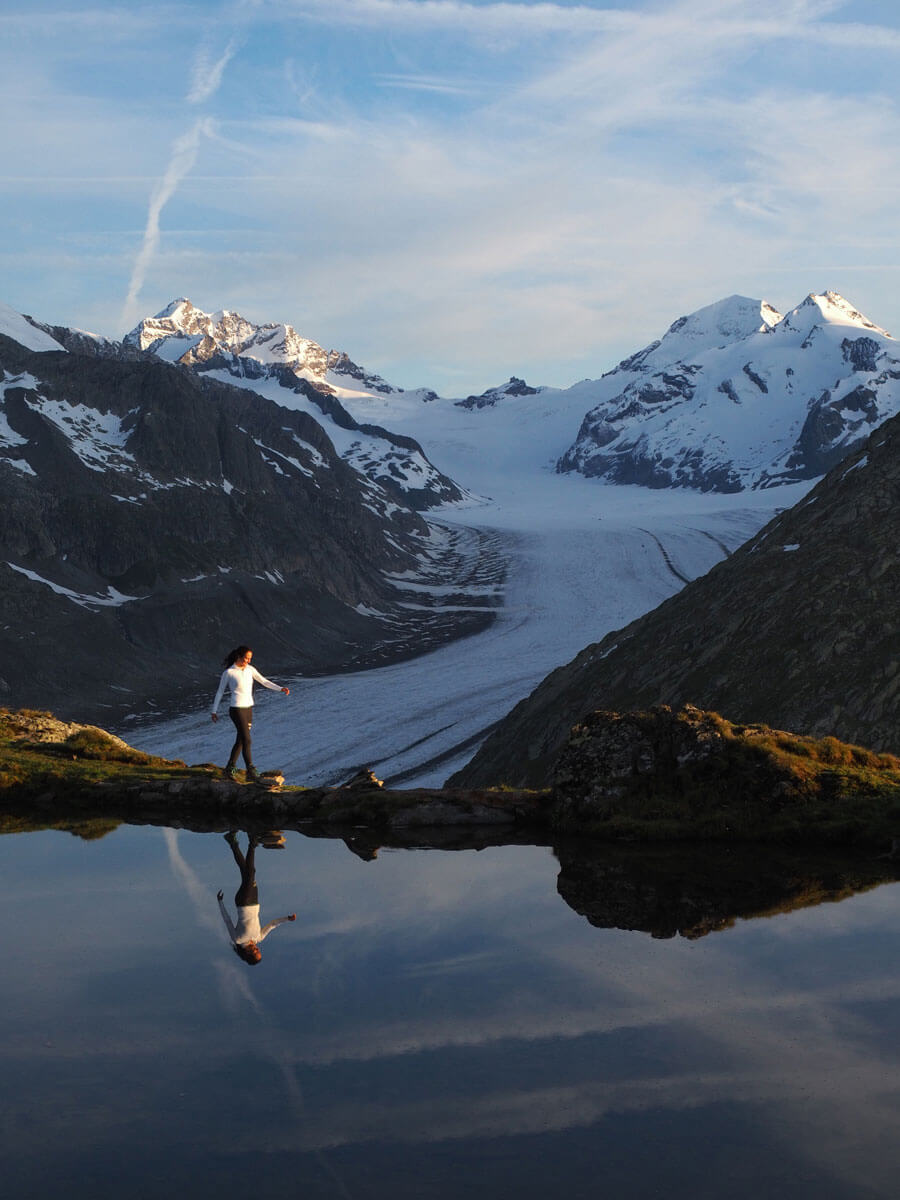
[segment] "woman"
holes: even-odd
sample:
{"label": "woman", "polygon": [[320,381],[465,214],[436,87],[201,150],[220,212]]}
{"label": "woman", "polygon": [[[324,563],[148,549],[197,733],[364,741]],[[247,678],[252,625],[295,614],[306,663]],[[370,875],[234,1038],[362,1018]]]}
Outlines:
{"label": "woman", "polygon": [[224,661],[225,666],[212,707],[212,722],[218,722],[217,709],[227,686],[230,691],[229,715],[236,728],[236,738],[224,773],[234,778],[239,753],[243,754],[247,779],[256,783],[259,778],[252,761],[251,735],[253,708],[253,684],[254,680],[270,690],[277,690],[289,696],[289,689],[273,683],[264,677],[251,665],[252,651],[248,646],[240,646],[230,652]]}
{"label": "woman", "polygon": [[259,841],[258,837],[248,834],[248,848],[246,856],[241,853],[235,831],[231,831],[225,836],[241,874],[241,884],[235,896],[235,903],[237,910],[237,925],[232,921],[224,904],[224,893],[219,889],[217,896],[220,910],[235,951],[241,959],[249,965],[257,965],[262,957],[259,943],[277,926],[285,922],[296,920],[296,913],[275,919],[264,926],[260,925],[260,909],[258,889],[255,876],[255,851]]}

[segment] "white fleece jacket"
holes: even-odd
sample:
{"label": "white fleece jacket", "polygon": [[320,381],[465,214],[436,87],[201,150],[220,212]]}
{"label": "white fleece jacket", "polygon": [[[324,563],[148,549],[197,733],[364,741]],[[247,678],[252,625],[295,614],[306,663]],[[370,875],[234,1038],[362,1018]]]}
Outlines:
{"label": "white fleece jacket", "polygon": [[222,674],[211,712],[216,713],[226,688],[230,688],[230,707],[253,707],[253,681],[257,682],[271,690],[282,691],[281,687],[265,678],[251,664],[241,668],[234,666],[226,669]]}

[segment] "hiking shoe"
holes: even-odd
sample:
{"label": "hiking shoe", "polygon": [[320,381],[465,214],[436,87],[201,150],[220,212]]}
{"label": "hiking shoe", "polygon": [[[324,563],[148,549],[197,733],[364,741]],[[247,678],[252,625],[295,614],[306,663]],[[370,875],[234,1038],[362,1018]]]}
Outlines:
{"label": "hiking shoe", "polygon": [[237,773],[235,766],[227,766],[223,769],[223,773],[226,778],[236,779]]}
{"label": "hiking shoe", "polygon": [[256,769],[251,765],[246,768],[245,774],[247,781],[253,782],[255,783],[260,781],[260,777]]}

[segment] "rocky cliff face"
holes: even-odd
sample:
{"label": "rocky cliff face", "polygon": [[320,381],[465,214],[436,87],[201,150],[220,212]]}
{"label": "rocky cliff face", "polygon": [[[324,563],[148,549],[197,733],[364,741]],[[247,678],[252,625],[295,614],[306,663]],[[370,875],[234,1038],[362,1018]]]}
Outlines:
{"label": "rocky cliff face", "polygon": [[887,418],[900,412],[900,352],[895,341],[834,292],[812,295],[783,318],[766,303],[734,296],[675,321],[665,336],[623,362],[601,380],[575,385],[592,403],[573,444],[559,460],[558,469],[617,482],[729,492],[818,477],[831,468]]}
{"label": "rocky cliff face", "polygon": [[[304,410],[277,405],[248,390],[230,386],[142,355],[92,354],[39,349],[0,336],[0,503],[4,515],[0,533],[0,702],[106,718],[147,699],[163,704],[179,691],[214,686],[219,660],[232,644],[251,643],[266,673],[339,668],[355,661],[400,655],[483,625],[486,613],[446,612],[428,591],[428,575],[467,571],[480,547],[463,545],[463,535],[432,527],[393,493],[343,461],[320,423]],[[391,581],[403,577],[402,592]]]}
{"label": "rocky cliff face", "polygon": [[881,425],[866,444],[829,473],[804,500],[778,517],[734,554],[657,609],[581,652],[572,662],[553,672],[499,724],[469,765],[450,781],[460,787],[491,784],[544,785],[571,727],[592,709],[637,710],[655,705],[693,703],[735,719],[818,735],[834,734],[844,740],[886,750],[900,747],[900,626],[897,609],[900,578],[900,417]]}

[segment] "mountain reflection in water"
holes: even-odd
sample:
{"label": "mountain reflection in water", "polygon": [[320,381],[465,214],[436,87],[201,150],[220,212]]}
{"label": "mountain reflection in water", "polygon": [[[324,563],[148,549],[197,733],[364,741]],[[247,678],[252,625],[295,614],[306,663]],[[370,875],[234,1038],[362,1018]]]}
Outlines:
{"label": "mountain reflection in water", "polygon": [[[900,1157],[896,1144],[900,899],[895,861],[680,846],[671,850],[566,843],[501,845],[496,834],[434,835],[443,849],[406,849],[355,830],[344,841],[287,831],[279,853],[273,830],[196,831],[124,826],[90,841],[52,830],[0,838],[0,885],[15,943],[0,980],[2,1072],[0,1131],[5,1197],[229,1195],[246,1188],[259,1197],[534,1197],[609,1194],[619,1200],[783,1196],[836,1200],[894,1197]],[[298,915],[266,940],[261,967],[250,972],[236,959],[215,898],[237,865],[244,900],[251,845],[263,912]]]}
{"label": "mountain reflection in water", "polygon": [[763,917],[838,900],[900,878],[900,861],[890,857],[856,856],[824,851],[794,851],[755,846],[681,845],[677,847],[585,847],[584,843],[567,842],[555,848],[560,864],[558,892],[568,905],[598,928],[644,931],[656,938],[684,937],[693,939],[734,926],[735,920]]}

